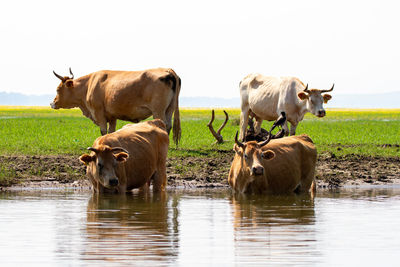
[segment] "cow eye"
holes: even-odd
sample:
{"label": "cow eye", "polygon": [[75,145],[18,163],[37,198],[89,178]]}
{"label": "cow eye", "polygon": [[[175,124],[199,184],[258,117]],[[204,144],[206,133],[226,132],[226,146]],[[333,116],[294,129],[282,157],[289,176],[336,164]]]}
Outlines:
{"label": "cow eye", "polygon": [[244,154],[244,158],[247,159],[248,159],[248,155],[246,154]]}

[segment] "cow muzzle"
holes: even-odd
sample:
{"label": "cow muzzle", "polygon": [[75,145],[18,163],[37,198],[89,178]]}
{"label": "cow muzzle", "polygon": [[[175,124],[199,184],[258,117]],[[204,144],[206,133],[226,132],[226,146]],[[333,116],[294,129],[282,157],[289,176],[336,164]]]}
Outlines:
{"label": "cow muzzle", "polygon": [[112,179],[109,180],[109,185],[112,186],[117,186],[119,183],[118,179],[116,178]]}
{"label": "cow muzzle", "polygon": [[324,117],[326,115],[326,111],[322,109],[320,111],[319,109],[317,116],[320,117]]}
{"label": "cow muzzle", "polygon": [[252,167],[251,171],[251,175],[257,176],[259,175],[263,175],[264,171],[264,168],[261,166],[256,166]]}
{"label": "cow muzzle", "polygon": [[55,103],[56,102],[51,102],[50,105],[51,108],[54,109],[58,109],[58,108]]}

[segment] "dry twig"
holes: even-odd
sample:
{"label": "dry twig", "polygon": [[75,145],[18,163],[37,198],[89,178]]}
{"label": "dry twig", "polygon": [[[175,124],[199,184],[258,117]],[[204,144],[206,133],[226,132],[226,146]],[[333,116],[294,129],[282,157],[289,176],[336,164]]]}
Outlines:
{"label": "dry twig", "polygon": [[221,133],[222,130],[226,125],[229,119],[229,117],[226,111],[224,109],[223,113],[224,112],[226,117],[224,122],[219,128],[216,133],[212,125],[212,124],[215,118],[215,114],[214,110],[212,110],[212,114],[210,122],[206,125],[208,126],[210,131],[214,137],[215,137],[217,141],[215,141],[219,144],[224,142]]}

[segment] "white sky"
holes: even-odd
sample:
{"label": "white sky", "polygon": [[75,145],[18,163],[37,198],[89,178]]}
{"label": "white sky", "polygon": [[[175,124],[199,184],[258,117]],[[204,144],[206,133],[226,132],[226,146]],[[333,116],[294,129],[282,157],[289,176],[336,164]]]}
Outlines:
{"label": "white sky", "polygon": [[138,70],[155,67],[172,67],[182,79],[181,96],[239,97],[238,82],[250,72],[281,76],[292,75],[298,77],[313,88],[329,88],[334,81],[336,94],[391,92],[400,90],[400,18],[399,13],[400,1],[323,1],[319,0],[301,1],[236,1],[232,0],[172,1],[40,1],[22,1],[14,0],[0,2],[0,68],[1,78],[0,91],[34,94],[54,94],[59,81],[52,73],[53,68],[60,75],[66,75],[70,66],[77,77],[102,69],[129,70]]}

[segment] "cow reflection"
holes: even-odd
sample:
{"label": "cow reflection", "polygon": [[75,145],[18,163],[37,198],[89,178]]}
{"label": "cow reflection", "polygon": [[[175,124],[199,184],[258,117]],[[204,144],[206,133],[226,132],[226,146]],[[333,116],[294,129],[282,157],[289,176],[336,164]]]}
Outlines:
{"label": "cow reflection", "polygon": [[[315,219],[314,203],[312,197],[308,195],[240,195],[234,195],[231,199],[233,215],[234,242],[235,254],[238,261],[251,257],[255,259],[268,259],[272,262],[277,262],[281,260],[281,256],[285,254],[298,254],[311,253],[308,251],[317,251],[315,245],[315,229],[313,226]],[[251,248],[262,248],[255,251]]]}
{"label": "cow reflection", "polygon": [[232,196],[234,224],[235,228],[240,227],[244,224],[248,226],[256,227],[261,225],[270,226],[274,226],[296,224],[309,224],[314,222],[314,215],[315,215],[313,198],[309,195],[238,195],[236,194]]}
{"label": "cow reflection", "polygon": [[[128,195],[93,195],[88,202],[87,213],[87,221],[86,230],[87,234],[86,247],[84,255],[84,259],[122,261],[130,261],[151,260],[158,261],[167,259],[172,260],[175,258],[178,245],[178,239],[177,226],[172,225],[175,221],[169,214],[168,198],[165,192],[158,193],[147,193]],[[169,208],[174,210],[174,206]]]}

